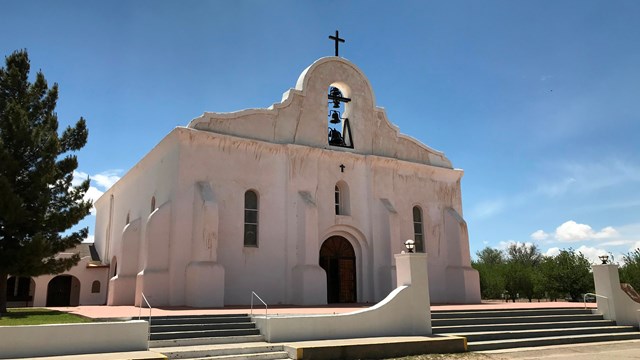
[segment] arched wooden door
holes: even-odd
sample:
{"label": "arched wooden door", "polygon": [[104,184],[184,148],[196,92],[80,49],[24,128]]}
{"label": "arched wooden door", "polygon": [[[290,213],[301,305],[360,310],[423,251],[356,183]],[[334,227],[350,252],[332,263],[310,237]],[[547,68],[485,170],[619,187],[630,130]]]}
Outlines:
{"label": "arched wooden door", "polygon": [[327,277],[327,299],[328,303],[352,303],[357,302],[356,281],[356,261],[355,252],[353,247],[348,240],[340,236],[332,236],[321,245],[319,262],[320,266],[326,271]]}

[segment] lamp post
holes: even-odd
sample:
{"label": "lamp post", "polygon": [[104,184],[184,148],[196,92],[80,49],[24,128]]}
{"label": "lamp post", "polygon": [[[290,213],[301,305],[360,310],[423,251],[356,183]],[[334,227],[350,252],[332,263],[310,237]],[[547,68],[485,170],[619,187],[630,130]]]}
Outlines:
{"label": "lamp post", "polygon": [[414,253],[415,243],[415,241],[411,239],[407,239],[404,244],[408,251],[408,253]]}

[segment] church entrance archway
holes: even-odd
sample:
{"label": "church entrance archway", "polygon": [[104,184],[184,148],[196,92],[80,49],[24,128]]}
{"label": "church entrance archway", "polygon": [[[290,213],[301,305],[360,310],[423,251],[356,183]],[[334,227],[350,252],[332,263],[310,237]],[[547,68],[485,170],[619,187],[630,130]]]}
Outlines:
{"label": "church entrance archway", "polygon": [[357,302],[356,283],[356,258],[354,248],[348,240],[340,236],[333,236],[324,241],[321,247],[320,252],[319,265],[326,271],[327,279],[327,303],[352,303]]}
{"label": "church entrance archway", "polygon": [[71,275],[59,275],[50,280],[47,287],[47,297],[46,306],[56,307],[61,306],[75,306],[79,305],[80,283],[76,277]]}

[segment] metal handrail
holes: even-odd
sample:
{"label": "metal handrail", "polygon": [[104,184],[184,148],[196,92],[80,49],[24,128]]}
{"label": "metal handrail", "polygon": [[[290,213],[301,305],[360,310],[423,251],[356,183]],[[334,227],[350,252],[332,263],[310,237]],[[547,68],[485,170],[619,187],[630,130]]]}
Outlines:
{"label": "metal handrail", "polygon": [[602,298],[607,300],[607,312],[610,317],[611,308],[610,305],[610,301],[608,297],[594,293],[585,293],[583,296],[583,300],[585,309],[587,309],[586,302],[586,297],[589,295],[596,297]]}
{"label": "metal handrail", "polygon": [[265,318],[268,319],[268,305],[259,297],[260,296],[253,291],[252,290],[251,303],[251,310],[250,315],[253,315],[253,301],[254,295],[265,307]]}
{"label": "metal handrail", "polygon": [[[149,309],[148,328],[148,337],[147,348],[149,348],[150,336],[151,316],[152,308],[145,295],[141,291],[142,298],[148,307]],[[140,302],[139,309],[139,313],[138,320],[142,319],[141,318],[142,304],[142,302]]]}

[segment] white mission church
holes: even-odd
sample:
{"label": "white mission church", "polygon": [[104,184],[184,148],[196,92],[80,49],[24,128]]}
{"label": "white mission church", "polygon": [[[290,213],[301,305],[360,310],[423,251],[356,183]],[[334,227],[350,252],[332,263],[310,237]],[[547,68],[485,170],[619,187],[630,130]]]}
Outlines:
{"label": "white mission church", "polygon": [[[415,239],[417,251],[427,253],[431,303],[474,303],[480,301],[479,276],[470,265],[467,227],[462,215],[461,186],[462,170],[454,169],[446,156],[399,132],[377,105],[369,82],[357,66],[338,56],[319,59],[301,73],[294,89],[285,92],[281,102],[266,109],[253,109],[230,113],[205,113],[185,126],[174,129],[95,203],[97,214],[92,266],[82,263],[63,276],[71,277],[71,290],[52,289],[49,282],[48,291],[68,292],[62,302],[77,304],[140,305],[143,293],[153,306],[181,306],[214,307],[250,304],[252,290],[270,304],[318,305],[330,303],[379,302],[396,286],[394,255],[401,252],[406,239]],[[45,283],[36,292],[34,305],[45,305]],[[95,270],[96,258],[104,273]]]}
{"label": "white mission church", "polygon": [[107,305],[140,304],[142,292],[153,306],[216,306],[249,304],[253,290],[269,304],[317,305],[331,303],[378,302],[395,287],[394,254],[402,252],[405,239],[415,239],[418,251],[427,252],[431,301],[435,303],[471,303],[480,301],[478,273],[471,268],[466,224],[462,217],[460,181],[464,171],[454,169],[446,156],[401,133],[387,118],[383,109],[377,107],[369,81],[354,64],[338,56],[321,58],[302,72],[294,88],[284,93],[282,101],[266,109],[253,109],[230,113],[207,113],[170,133],[96,202],[95,247],[101,258],[110,264]]}

